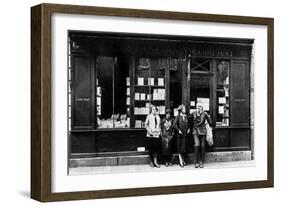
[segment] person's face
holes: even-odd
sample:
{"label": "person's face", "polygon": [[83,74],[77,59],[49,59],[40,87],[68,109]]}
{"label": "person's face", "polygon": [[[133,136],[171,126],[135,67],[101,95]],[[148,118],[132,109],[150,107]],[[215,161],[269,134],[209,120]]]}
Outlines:
{"label": "person's face", "polygon": [[185,105],[182,109],[182,113],[185,114],[186,113],[186,109]]}
{"label": "person's face", "polygon": [[154,115],[158,114],[157,113],[156,107],[152,107],[152,114]]}
{"label": "person's face", "polygon": [[202,111],[203,107],[201,104],[197,104],[197,111],[200,112]]}
{"label": "person's face", "polygon": [[171,114],[170,116],[170,113],[166,113],[166,118],[170,118]]}

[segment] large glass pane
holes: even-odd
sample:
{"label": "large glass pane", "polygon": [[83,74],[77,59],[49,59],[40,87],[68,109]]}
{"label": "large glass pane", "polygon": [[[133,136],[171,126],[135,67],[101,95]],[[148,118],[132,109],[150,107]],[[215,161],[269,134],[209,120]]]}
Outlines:
{"label": "large glass pane", "polygon": [[126,128],[130,127],[129,109],[130,103],[130,86],[129,71],[128,62],[126,58],[118,57],[98,57],[97,64],[97,72],[96,85],[97,90],[96,94],[97,116],[97,128]]}
{"label": "large glass pane", "polygon": [[210,72],[211,59],[199,58],[191,58],[190,61],[191,78],[190,85],[190,113],[194,112],[196,109],[196,104],[200,102],[203,106],[203,110],[209,114],[210,114],[210,79],[212,74]]}
{"label": "large glass pane", "polygon": [[169,105],[173,113],[173,116],[176,116],[178,113],[178,109],[177,111],[178,106],[182,104],[183,103],[182,96],[182,81],[183,75],[182,66],[183,62],[178,60],[179,59],[174,59],[172,62],[169,67],[170,83],[169,88],[170,86],[170,96]]}
{"label": "large glass pane", "polygon": [[219,126],[229,126],[229,73],[230,63],[226,61],[219,61],[217,65],[217,103],[216,116],[217,120],[216,125]]}
{"label": "large glass pane", "polygon": [[116,63],[116,65],[114,69],[114,99],[113,103],[114,107],[113,120],[115,129],[116,128],[126,128],[130,127],[130,115],[129,117],[130,111],[130,86],[129,69],[128,60],[124,57],[119,57],[115,59]]}
{"label": "large glass pane", "polygon": [[145,117],[149,114],[151,105],[155,105],[158,107],[158,111],[159,115],[163,117],[165,113],[165,100],[166,96],[165,85],[165,70],[166,66],[163,59],[155,58],[139,58],[135,73],[135,81],[134,79],[135,84],[134,86],[135,90],[134,99],[135,105],[134,109],[135,121],[135,128],[144,128]]}
{"label": "large glass pane", "polygon": [[198,102],[203,104],[203,110],[210,114],[210,77],[200,76],[193,76],[191,77],[190,92],[190,113],[194,112],[196,109],[196,105]]}
{"label": "large glass pane", "polygon": [[113,102],[112,104],[113,98],[113,79],[114,63],[114,59],[111,57],[98,57],[97,60],[97,70],[96,87],[97,89],[96,94],[97,116],[97,128],[113,128]]}

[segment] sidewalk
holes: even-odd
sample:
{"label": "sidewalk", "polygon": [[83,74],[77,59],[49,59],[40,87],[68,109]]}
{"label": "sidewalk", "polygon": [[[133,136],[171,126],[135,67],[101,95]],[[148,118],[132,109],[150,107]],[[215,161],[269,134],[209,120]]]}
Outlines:
{"label": "sidewalk", "polygon": [[[151,172],[155,171],[156,172],[163,171],[184,170],[192,170],[196,169],[197,170],[202,168],[195,169],[197,168],[194,168],[194,164],[190,164],[182,168],[178,165],[174,165],[167,167],[164,165],[159,165],[162,167],[158,168],[154,168],[149,165],[135,165],[113,166],[106,166],[88,167],[84,167],[70,168],[69,171],[69,175],[85,175],[104,174],[108,173],[139,172]],[[203,169],[215,169],[223,168],[244,167],[251,167],[255,166],[255,161],[253,160],[251,161],[237,161],[225,162],[209,163],[205,163]]]}

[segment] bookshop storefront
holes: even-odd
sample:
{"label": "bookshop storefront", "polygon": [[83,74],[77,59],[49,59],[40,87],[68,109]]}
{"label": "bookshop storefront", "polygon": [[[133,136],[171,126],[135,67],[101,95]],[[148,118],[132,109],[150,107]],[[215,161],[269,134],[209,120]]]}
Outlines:
{"label": "bookshop storefront", "polygon": [[[70,155],[78,154],[87,156],[101,154],[115,154],[125,152],[145,153],[145,134],[144,123],[146,116],[149,112],[150,105],[158,105],[160,118],[164,117],[165,109],[170,108],[175,116],[179,105],[184,104],[190,113],[195,110],[196,103],[199,101],[203,103],[204,110],[210,115],[214,125],[214,146],[208,151],[251,151],[253,142],[253,92],[252,50],[253,40],[245,39],[202,38],[194,37],[164,36],[85,32],[69,31],[68,54],[68,80],[69,84],[68,97],[68,124],[70,147]],[[192,144],[187,147],[192,148]]]}

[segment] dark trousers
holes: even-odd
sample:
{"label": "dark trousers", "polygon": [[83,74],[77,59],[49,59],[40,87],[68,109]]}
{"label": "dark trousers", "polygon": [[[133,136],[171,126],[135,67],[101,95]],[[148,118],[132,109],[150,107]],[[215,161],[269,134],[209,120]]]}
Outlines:
{"label": "dark trousers", "polygon": [[206,135],[201,135],[195,134],[193,135],[194,139],[194,149],[195,159],[195,163],[198,163],[200,160],[200,162],[204,162],[205,158],[205,147]]}

